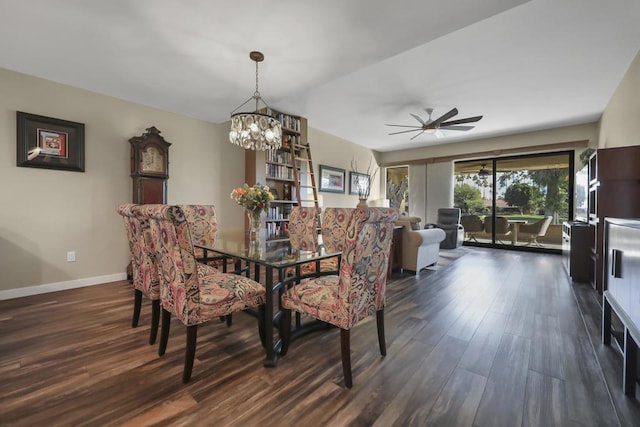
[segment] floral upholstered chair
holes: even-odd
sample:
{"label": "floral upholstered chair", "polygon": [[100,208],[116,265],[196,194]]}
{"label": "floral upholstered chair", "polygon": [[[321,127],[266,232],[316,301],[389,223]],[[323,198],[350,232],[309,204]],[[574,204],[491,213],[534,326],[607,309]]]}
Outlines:
{"label": "floral upholstered chair", "polygon": [[133,328],[138,327],[143,294],[152,301],[152,317],[149,344],[154,344],[156,340],[160,314],[160,291],[159,272],[156,260],[156,255],[152,239],[150,225],[148,220],[137,218],[133,211],[135,204],[121,204],[116,207],[116,212],[123,217],[130,249],[134,292],[134,307],[132,323]]}
{"label": "floral upholstered chair", "polygon": [[[192,240],[194,244],[210,247],[215,246],[216,239],[216,235],[218,227],[215,207],[211,205],[180,205],[190,228]],[[196,258],[201,259],[204,257],[202,248],[193,248]]]}
{"label": "floral upholstered chair", "polygon": [[[289,236],[292,246],[297,249],[314,251],[318,249],[317,229],[318,223],[319,209],[311,207],[294,207],[291,212],[289,223]],[[346,228],[354,208],[326,208],[323,216],[321,232],[324,246],[328,252],[341,252],[346,234]],[[339,256],[334,258],[324,259],[319,261],[320,271],[337,271],[339,264]],[[308,263],[301,266],[301,273],[305,274],[316,271],[316,263]]]}
{"label": "floral upholstered chair", "polygon": [[339,275],[327,275],[306,280],[286,290],[281,299],[283,310],[282,335],[283,339],[282,354],[286,354],[289,345],[291,328],[291,310],[298,312],[341,328],[341,344],[342,362],[345,384],[348,388],[352,388],[352,380],[350,350],[350,329],[363,319],[374,314],[377,316],[378,338],[381,355],[386,355],[386,347],[384,333],[384,311],[387,270],[394,223],[398,215],[396,209],[382,208],[354,209],[348,225],[343,249]]}
{"label": "floral upholstered chair", "polygon": [[[214,247],[216,242],[216,237],[218,226],[215,206],[211,205],[178,205],[182,210],[187,221],[191,234],[193,244],[208,247]],[[194,247],[194,253],[198,261],[206,263],[226,273],[229,261],[234,262],[236,261],[225,256],[206,254],[206,262],[205,261],[205,251],[200,247]],[[244,271],[248,273],[248,266],[244,268],[240,268],[239,262],[234,273],[238,274]],[[226,320],[227,326],[231,326],[232,322],[232,315],[221,318],[222,321]]]}
{"label": "floral upholstered chair", "polygon": [[183,377],[183,382],[187,383],[190,379],[194,361],[197,341],[197,328],[199,324],[249,308],[264,305],[266,291],[262,285],[244,276],[222,272],[210,266],[197,262],[194,250],[191,230],[183,210],[180,206],[164,206],[159,209],[146,210],[146,205],[141,205],[135,208],[153,221],[152,227],[158,247],[158,255],[160,260],[161,282],[162,325],[159,354],[165,354],[169,332],[172,313],[187,327],[187,337]]}
{"label": "floral upholstered chair", "polygon": [[319,209],[314,207],[304,207],[294,206],[289,216],[289,223],[288,228],[289,238],[293,247],[300,250],[311,251],[317,250],[317,236]]}
{"label": "floral upholstered chair", "polygon": [[[323,240],[323,244],[327,252],[342,252],[344,246],[348,224],[355,209],[353,208],[326,208],[323,215],[321,231]],[[321,261],[321,270],[338,270],[339,266],[340,258],[336,257]]]}
{"label": "floral upholstered chair", "polygon": [[[318,250],[318,232],[317,234],[319,216],[320,210],[315,207],[304,207],[294,206],[289,216],[288,231],[289,239],[293,248],[297,250],[314,252]],[[299,273],[297,275],[310,273],[316,271],[316,264],[313,262],[300,265]]]}
{"label": "floral upholstered chair", "polygon": [[[216,242],[216,237],[218,226],[215,206],[211,205],[178,205],[182,210],[184,214],[191,232],[193,244],[208,247],[214,247]],[[212,256],[207,253],[207,260],[209,264],[225,272],[227,271],[227,262],[234,260],[224,256]],[[197,260],[203,261],[205,257],[205,251],[199,247],[194,247],[194,252]],[[239,274],[240,270],[234,272]]]}

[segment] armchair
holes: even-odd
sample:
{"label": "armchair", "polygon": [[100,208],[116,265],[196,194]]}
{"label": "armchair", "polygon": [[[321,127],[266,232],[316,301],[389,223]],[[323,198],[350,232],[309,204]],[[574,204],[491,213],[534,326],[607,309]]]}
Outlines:
{"label": "armchair", "polygon": [[396,220],[396,225],[403,225],[402,238],[402,257],[401,268],[414,271],[417,276],[420,270],[430,265],[434,264],[438,261],[440,244],[446,237],[445,231],[439,228],[420,229],[420,223],[421,219],[417,217],[401,216]]}
{"label": "armchair", "polygon": [[462,245],[464,238],[464,227],[460,224],[461,214],[461,210],[458,208],[440,208],[438,211],[438,217],[436,227],[444,230],[446,237],[440,244],[441,249],[454,249]]}
{"label": "armchair", "polygon": [[[500,216],[495,216],[495,240],[502,244],[506,244],[500,239],[511,235],[511,226],[507,218]],[[494,229],[493,226],[493,217],[488,215],[485,219],[485,229],[487,233],[491,235]]]}
{"label": "armchair", "polygon": [[464,233],[469,241],[473,241],[477,242],[477,238],[476,235],[484,231],[484,224],[482,220],[479,216],[475,215],[463,215],[460,220],[461,223],[464,228]]}
{"label": "armchair", "polygon": [[528,235],[528,241],[527,245],[534,245],[540,247],[542,246],[537,240],[538,237],[543,237],[546,233],[549,226],[552,220],[552,216],[548,216],[543,219],[531,224],[526,224],[520,225],[519,232],[525,234],[523,235]]}

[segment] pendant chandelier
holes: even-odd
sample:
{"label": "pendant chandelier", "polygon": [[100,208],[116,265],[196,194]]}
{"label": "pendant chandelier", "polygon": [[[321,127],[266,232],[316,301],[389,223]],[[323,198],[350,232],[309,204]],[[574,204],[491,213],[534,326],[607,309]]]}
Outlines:
{"label": "pendant chandelier", "polygon": [[[269,107],[260,95],[258,87],[258,63],[264,61],[264,55],[260,52],[256,51],[252,51],[249,56],[256,64],[256,83],[254,95],[231,112],[231,126],[229,134],[229,138],[230,142],[243,148],[254,150],[273,150],[281,147],[282,143],[282,130],[281,123],[269,114]],[[255,100],[255,111],[251,113],[247,112],[235,112],[252,100]],[[265,105],[264,113],[259,112],[259,101]]]}

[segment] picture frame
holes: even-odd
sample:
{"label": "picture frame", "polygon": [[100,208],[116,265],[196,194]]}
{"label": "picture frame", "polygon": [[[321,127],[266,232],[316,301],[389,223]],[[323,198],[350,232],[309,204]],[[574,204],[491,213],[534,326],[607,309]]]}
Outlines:
{"label": "picture frame", "polygon": [[270,188],[269,192],[273,195],[274,199],[275,200],[279,200],[279,195],[278,190],[274,188]]}
{"label": "picture frame", "polygon": [[320,180],[319,191],[335,193],[345,193],[345,186],[346,174],[344,169],[336,168],[324,165],[319,165],[319,170]]}
{"label": "picture frame", "polygon": [[350,172],[349,194],[351,195],[364,196],[361,198],[367,198],[370,192],[370,182],[371,178],[370,175],[351,171]]}
{"label": "picture frame", "polygon": [[84,157],[85,153],[84,124],[65,120],[17,111],[17,167],[45,168],[81,172],[85,171]]}

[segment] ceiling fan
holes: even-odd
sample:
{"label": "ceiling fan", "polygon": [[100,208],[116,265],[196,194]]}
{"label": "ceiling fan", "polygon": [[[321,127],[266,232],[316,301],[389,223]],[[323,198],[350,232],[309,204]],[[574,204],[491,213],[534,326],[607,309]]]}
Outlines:
{"label": "ceiling fan", "polygon": [[459,126],[464,123],[470,123],[479,121],[484,116],[477,116],[454,120],[448,120],[450,119],[458,114],[457,108],[454,108],[440,117],[434,120],[432,120],[431,116],[433,112],[433,108],[425,108],[425,110],[429,116],[426,121],[417,115],[412,113],[409,114],[416,119],[420,124],[420,126],[384,124],[388,126],[411,128],[411,129],[390,133],[388,135],[393,135],[411,132],[419,132],[409,139],[413,140],[424,132],[433,133],[438,137],[443,137],[444,135],[439,129],[466,131],[474,128],[474,126]]}

